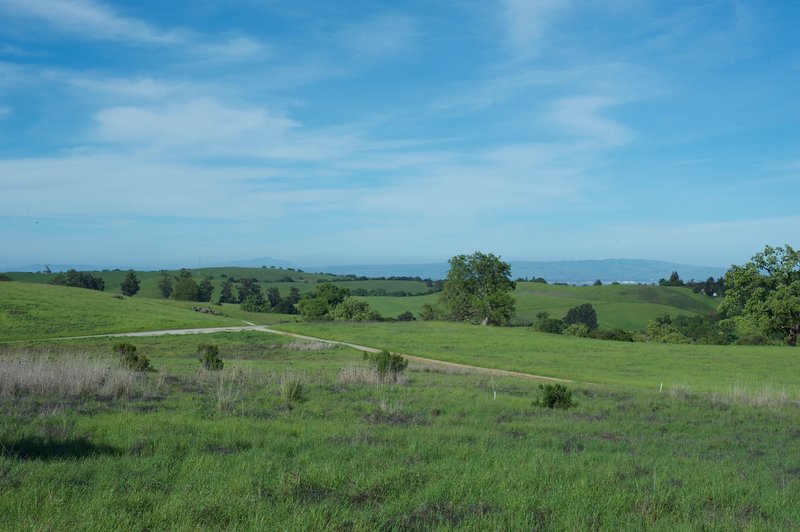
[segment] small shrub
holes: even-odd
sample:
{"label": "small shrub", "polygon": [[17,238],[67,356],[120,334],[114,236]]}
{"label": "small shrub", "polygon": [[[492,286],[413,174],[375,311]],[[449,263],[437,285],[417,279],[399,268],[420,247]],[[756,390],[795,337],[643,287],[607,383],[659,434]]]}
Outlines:
{"label": "small shrub", "polygon": [[121,362],[124,368],[136,371],[148,371],[152,369],[148,358],[141,354],[136,354],[137,348],[135,345],[125,342],[121,342],[114,345],[113,349],[120,357]]}
{"label": "small shrub", "polygon": [[282,375],[280,379],[280,392],[282,397],[286,403],[301,402],[305,400],[303,381],[299,375],[288,372]]}
{"label": "small shrub", "polygon": [[409,362],[399,355],[391,353],[388,351],[384,350],[378,353],[364,353],[364,360],[374,367],[375,369],[382,378],[388,378],[397,381],[401,373],[405,370]]}
{"label": "small shrub", "polygon": [[532,403],[536,406],[546,407],[551,409],[556,408],[567,409],[575,405],[573,398],[573,392],[561,384],[540,384],[539,388],[542,392],[542,396]]}
{"label": "small shrub", "polygon": [[415,321],[416,319],[412,312],[410,311],[405,311],[397,316],[397,321],[405,322],[410,321]]}
{"label": "small shrub", "polygon": [[590,329],[586,324],[582,323],[575,323],[568,325],[563,329],[562,333],[566,336],[586,337],[590,336]]}
{"label": "small shrub", "polygon": [[223,369],[224,365],[223,361],[219,357],[219,349],[217,345],[208,343],[202,343],[198,345],[198,351],[203,368],[209,371],[218,371]]}

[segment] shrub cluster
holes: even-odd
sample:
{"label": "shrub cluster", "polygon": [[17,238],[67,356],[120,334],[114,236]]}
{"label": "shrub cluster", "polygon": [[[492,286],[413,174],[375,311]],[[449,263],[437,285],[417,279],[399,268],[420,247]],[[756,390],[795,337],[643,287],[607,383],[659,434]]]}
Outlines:
{"label": "shrub cluster", "polygon": [[546,407],[552,409],[556,408],[567,409],[575,405],[573,398],[573,392],[561,384],[540,384],[539,387],[542,392],[541,396],[533,402],[534,406]]}
{"label": "shrub cluster", "polygon": [[218,371],[223,369],[224,365],[223,361],[219,357],[219,349],[217,345],[209,343],[202,343],[198,345],[198,351],[203,368],[209,371]]}
{"label": "shrub cluster", "polygon": [[365,361],[375,369],[382,378],[388,378],[396,382],[400,375],[408,367],[408,361],[399,355],[391,353],[386,350],[376,353],[371,353],[365,352],[363,356]]}
{"label": "shrub cluster", "polygon": [[126,342],[121,342],[114,345],[113,349],[119,356],[122,364],[125,368],[136,371],[148,371],[152,370],[149,359],[144,355],[136,353],[137,349],[136,346]]}

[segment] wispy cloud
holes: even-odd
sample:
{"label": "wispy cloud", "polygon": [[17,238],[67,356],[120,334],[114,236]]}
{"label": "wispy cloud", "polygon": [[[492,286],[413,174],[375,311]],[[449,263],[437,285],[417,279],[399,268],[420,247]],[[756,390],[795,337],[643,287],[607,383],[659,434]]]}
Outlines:
{"label": "wispy cloud", "polygon": [[345,26],[340,33],[340,39],[347,49],[357,56],[368,57],[386,57],[406,52],[414,46],[417,35],[416,23],[412,17],[401,14],[384,14],[367,20]]}
{"label": "wispy cloud", "polygon": [[111,9],[91,0],[5,0],[0,6],[0,10],[11,16],[32,18],[44,22],[53,28],[62,32],[79,35],[85,38],[121,40],[162,44],[176,43],[184,40],[185,36],[180,31],[164,30],[136,18],[121,16]]}
{"label": "wispy cloud", "polygon": [[34,20],[46,24],[56,31],[83,39],[92,40],[113,41],[164,46],[181,46],[192,54],[204,57],[206,61],[221,62],[260,59],[267,53],[267,47],[253,38],[242,36],[227,38],[214,38],[192,31],[180,28],[165,28],[139,18],[122,15],[113,9],[95,0],[4,0],[0,5],[0,12],[17,19]]}
{"label": "wispy cloud", "polygon": [[506,26],[508,42],[516,54],[526,57],[534,56],[542,50],[543,44],[551,25],[558,15],[568,10],[571,2],[567,0],[502,0],[501,12],[503,21]]}
{"label": "wispy cloud", "polygon": [[125,106],[103,109],[95,115],[98,141],[131,144],[167,150],[173,150],[177,148],[199,150],[195,155],[202,153],[229,153],[243,144],[250,147],[255,143],[267,145],[271,140],[282,135],[288,130],[300,126],[295,121],[259,108],[236,108],[225,105],[213,99],[204,98],[161,106],[142,107]]}
{"label": "wispy cloud", "polygon": [[569,133],[579,136],[606,146],[614,146],[628,143],[633,137],[633,133],[620,123],[603,116],[602,111],[612,108],[621,103],[605,97],[589,96],[582,96],[559,99],[552,104],[552,116],[556,123]]}

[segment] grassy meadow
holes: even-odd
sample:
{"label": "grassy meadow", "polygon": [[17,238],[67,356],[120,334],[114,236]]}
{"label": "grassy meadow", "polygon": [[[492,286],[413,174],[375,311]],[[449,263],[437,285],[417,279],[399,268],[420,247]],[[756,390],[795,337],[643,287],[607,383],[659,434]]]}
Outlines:
{"label": "grassy meadow", "polygon": [[800,367],[797,363],[799,354],[796,348],[785,346],[719,346],[618,342],[540,333],[527,328],[498,328],[446,322],[399,322],[393,323],[299,323],[275,325],[277,329],[323,338],[380,348],[444,361],[607,385],[623,388],[657,389],[661,386],[686,388],[693,391],[718,392],[744,388],[754,393],[764,389],[800,395]]}
{"label": "grassy meadow", "polygon": [[[674,345],[615,342],[538,333],[527,327],[499,328],[439,322],[371,323],[277,323],[294,316],[244,313],[237,305],[212,306],[221,316],[191,311],[198,304],[143,297],[121,298],[111,293],[14,281],[0,285],[0,529],[28,530],[61,529],[410,529],[797,529],[800,525],[800,371],[795,347]],[[112,350],[119,337],[63,338],[59,337],[182,328],[242,325],[245,321],[321,338],[355,343],[438,360],[568,379],[576,404],[567,410],[538,407],[539,381],[412,362],[397,382],[381,378],[354,349],[258,331],[128,338],[151,363],[155,371],[139,373],[124,368]],[[684,290],[659,287],[555,287],[521,282],[517,293],[552,304],[592,301],[601,309],[620,315],[630,305],[649,305],[702,314],[716,302]],[[196,350],[200,341],[217,344],[225,366],[220,372],[202,370]],[[385,315],[400,313],[406,301],[434,300],[435,296],[365,298]]]}
{"label": "grassy meadow", "polygon": [[[755,401],[739,395],[695,393],[676,388],[662,390],[627,389],[606,385],[572,385],[577,405],[567,410],[541,408],[533,404],[539,393],[536,381],[448,371],[430,365],[412,364],[399,383],[381,382],[364,366],[359,352],[255,332],[204,335],[202,340],[217,343],[226,367],[221,373],[201,370],[195,352],[198,336],[131,338],[158,371],[135,375],[114,389],[79,377],[87,368],[114,368],[110,338],[25,343],[0,348],[1,357],[17,369],[0,375],[0,527],[7,529],[226,529],[237,528],[300,529],[588,529],[792,529],[800,525],[800,507],[795,500],[800,484],[800,410],[791,400]],[[47,363],[57,364],[58,378],[48,377]],[[39,368],[34,379],[26,367]],[[72,362],[81,372],[67,371]]]}

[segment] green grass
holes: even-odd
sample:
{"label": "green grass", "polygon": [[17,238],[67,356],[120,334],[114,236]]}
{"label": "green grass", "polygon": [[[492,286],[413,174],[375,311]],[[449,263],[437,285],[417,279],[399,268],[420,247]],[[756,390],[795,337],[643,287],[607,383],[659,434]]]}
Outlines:
{"label": "green grass", "polygon": [[[92,396],[0,395],[0,528],[22,530],[61,529],[515,529],[796,529],[800,524],[796,495],[800,487],[800,408],[786,403],[764,409],[709,395],[633,390],[623,392],[608,386],[572,386],[579,405],[567,411],[532,407],[539,391],[533,381],[441,372],[411,364],[407,386],[374,386],[339,381],[339,370],[360,360],[360,354],[344,348],[299,353],[288,348],[289,340],[257,333],[207,335],[202,340],[219,343],[226,370],[223,374],[198,374],[197,337],[133,338],[159,371],[145,376],[144,394],[120,400]],[[26,349],[45,349],[54,357],[107,357],[112,339],[32,343]],[[288,372],[303,379],[305,400],[287,404],[280,393],[280,377]]]}
{"label": "green grass", "polygon": [[[576,287],[527,282],[519,282],[515,291],[517,318],[524,322],[535,322],[537,313],[548,312],[552,318],[563,318],[569,309],[589,302],[596,310],[600,327],[606,329],[619,328],[632,331],[643,330],[649,322],[663,315],[707,315],[717,307],[718,300],[681,288],[653,286],[586,286]],[[410,311],[417,317],[424,304],[435,304],[438,299],[438,294],[400,298],[390,297],[359,297],[385,317],[395,317],[405,311]]]}
{"label": "green grass", "polygon": [[220,316],[199,313],[191,310],[198,303],[136,298],[115,298],[111,294],[86,289],[14,282],[1,282],[0,287],[0,341],[18,340],[29,338],[47,338],[82,335],[195,327],[240,326],[244,320],[259,324],[266,324],[293,319],[292,316],[243,312],[235,305],[214,308],[226,315]]}
{"label": "green grass", "polygon": [[656,389],[663,383],[665,387],[686,386],[693,390],[725,391],[737,386],[757,390],[769,387],[775,390],[800,390],[799,349],[783,346],[714,346],[616,342],[538,333],[528,328],[498,328],[443,322],[413,322],[409,323],[302,323],[277,325],[279,329],[446,361],[624,387]]}

